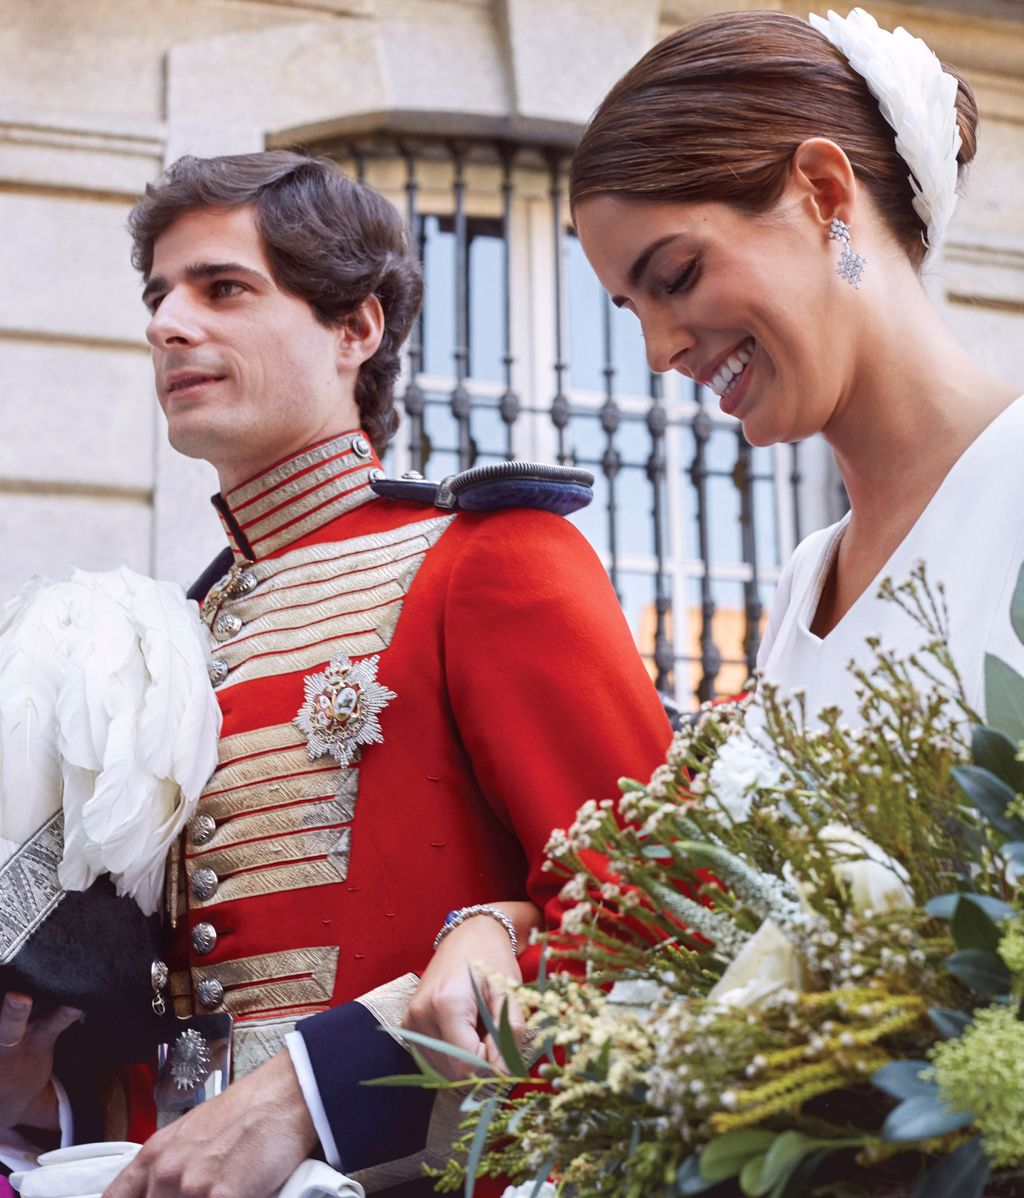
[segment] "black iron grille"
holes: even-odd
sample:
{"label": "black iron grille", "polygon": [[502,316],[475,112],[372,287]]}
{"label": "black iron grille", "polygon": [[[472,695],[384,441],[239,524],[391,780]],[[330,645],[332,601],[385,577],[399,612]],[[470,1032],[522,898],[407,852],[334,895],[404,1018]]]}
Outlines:
{"label": "black iron grille", "polygon": [[388,466],[438,478],[479,463],[516,458],[584,466],[596,473],[596,502],[573,518],[602,557],[657,687],[683,705],[739,690],[754,665],[765,610],[785,556],[800,538],[801,448],[752,449],[711,397],[683,377],[650,374],[636,318],[615,308],[601,290],[570,226],[566,193],[567,148],[505,141],[402,137],[383,133],[316,147],[397,202],[407,216],[424,266],[427,303],[408,344],[405,378],[399,389],[404,422]]}

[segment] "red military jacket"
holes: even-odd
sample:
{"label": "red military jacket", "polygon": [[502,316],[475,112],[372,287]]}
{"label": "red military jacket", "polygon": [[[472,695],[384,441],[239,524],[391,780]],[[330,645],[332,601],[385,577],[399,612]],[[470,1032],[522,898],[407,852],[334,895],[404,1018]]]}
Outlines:
{"label": "red military jacket", "polygon": [[[218,765],[200,799],[184,848],[172,980],[177,1012],[226,1010],[235,1016],[235,1075],[250,1071],[277,1050],[298,1019],[359,996],[425,963],[446,912],[469,904],[528,896],[555,921],[559,881],[544,870],[544,846],[552,829],[568,826],[582,801],[615,797],[619,776],[646,777],[663,758],[671,732],[602,565],[579,532],[561,517],[533,510],[461,514],[377,498],[367,484],[380,466],[363,434],[354,432],[315,446],[216,499],[237,563],[202,604],[213,654],[211,673],[224,717]],[[358,702],[378,708],[358,739],[347,732],[319,736],[314,716],[326,703],[347,701],[324,671],[342,655],[364,672]]]}

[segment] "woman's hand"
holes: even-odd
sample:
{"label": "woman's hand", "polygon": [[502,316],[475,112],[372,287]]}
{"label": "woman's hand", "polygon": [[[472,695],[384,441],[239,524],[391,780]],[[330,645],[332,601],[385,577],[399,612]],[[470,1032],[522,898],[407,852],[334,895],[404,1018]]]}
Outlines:
{"label": "woman's hand", "polygon": [[[403,1023],[404,1028],[445,1041],[504,1069],[505,1065],[498,1047],[484,1030],[470,980],[471,973],[496,1026],[500,1019],[506,992],[505,978],[515,985],[523,978],[506,929],[492,917],[482,913],[469,918],[449,932],[441,942],[422,977]],[[530,902],[490,903],[513,921],[521,949],[527,945],[531,931],[542,926],[540,911]],[[422,1048],[430,1064],[453,1081],[473,1075],[472,1065],[452,1057]],[[508,1015],[517,1042],[522,1043],[526,1029],[517,1004],[510,998]]]}
{"label": "woman's hand", "polygon": [[55,1041],[62,1032],[80,1017],[81,1012],[71,1007],[61,1007],[30,1023],[33,1002],[28,996],[14,992],[8,992],[0,1009],[0,1127],[28,1126],[55,1131],[59,1126],[57,1098],[51,1082]]}

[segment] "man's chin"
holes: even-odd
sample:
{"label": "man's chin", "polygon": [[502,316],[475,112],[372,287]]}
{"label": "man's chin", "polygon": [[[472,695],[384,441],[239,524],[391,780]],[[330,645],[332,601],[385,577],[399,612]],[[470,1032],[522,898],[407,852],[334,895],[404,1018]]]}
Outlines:
{"label": "man's chin", "polygon": [[172,448],[184,456],[209,462],[215,466],[220,455],[218,451],[226,440],[230,443],[230,429],[226,438],[223,431],[207,422],[177,419],[168,420],[167,438]]}

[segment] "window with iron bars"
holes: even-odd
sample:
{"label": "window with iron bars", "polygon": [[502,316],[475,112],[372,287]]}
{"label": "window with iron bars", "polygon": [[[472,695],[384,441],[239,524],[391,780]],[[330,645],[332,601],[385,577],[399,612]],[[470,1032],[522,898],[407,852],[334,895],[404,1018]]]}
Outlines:
{"label": "window with iron bars", "polygon": [[413,469],[437,479],[474,464],[514,458],[584,466],[595,473],[595,501],[573,518],[606,565],[640,650],[660,691],[683,706],[741,689],[752,668],[779,569],[802,534],[802,446],[749,447],[736,421],[721,414],[715,397],[679,375],[650,374],[636,317],[613,307],[592,273],[570,224],[566,194],[568,148],[506,141],[403,137],[391,133],[340,140],[316,148],[392,199],[408,219],[424,268],[427,300],[409,342],[405,377],[398,389],[403,425],[385,463],[391,473]]}

